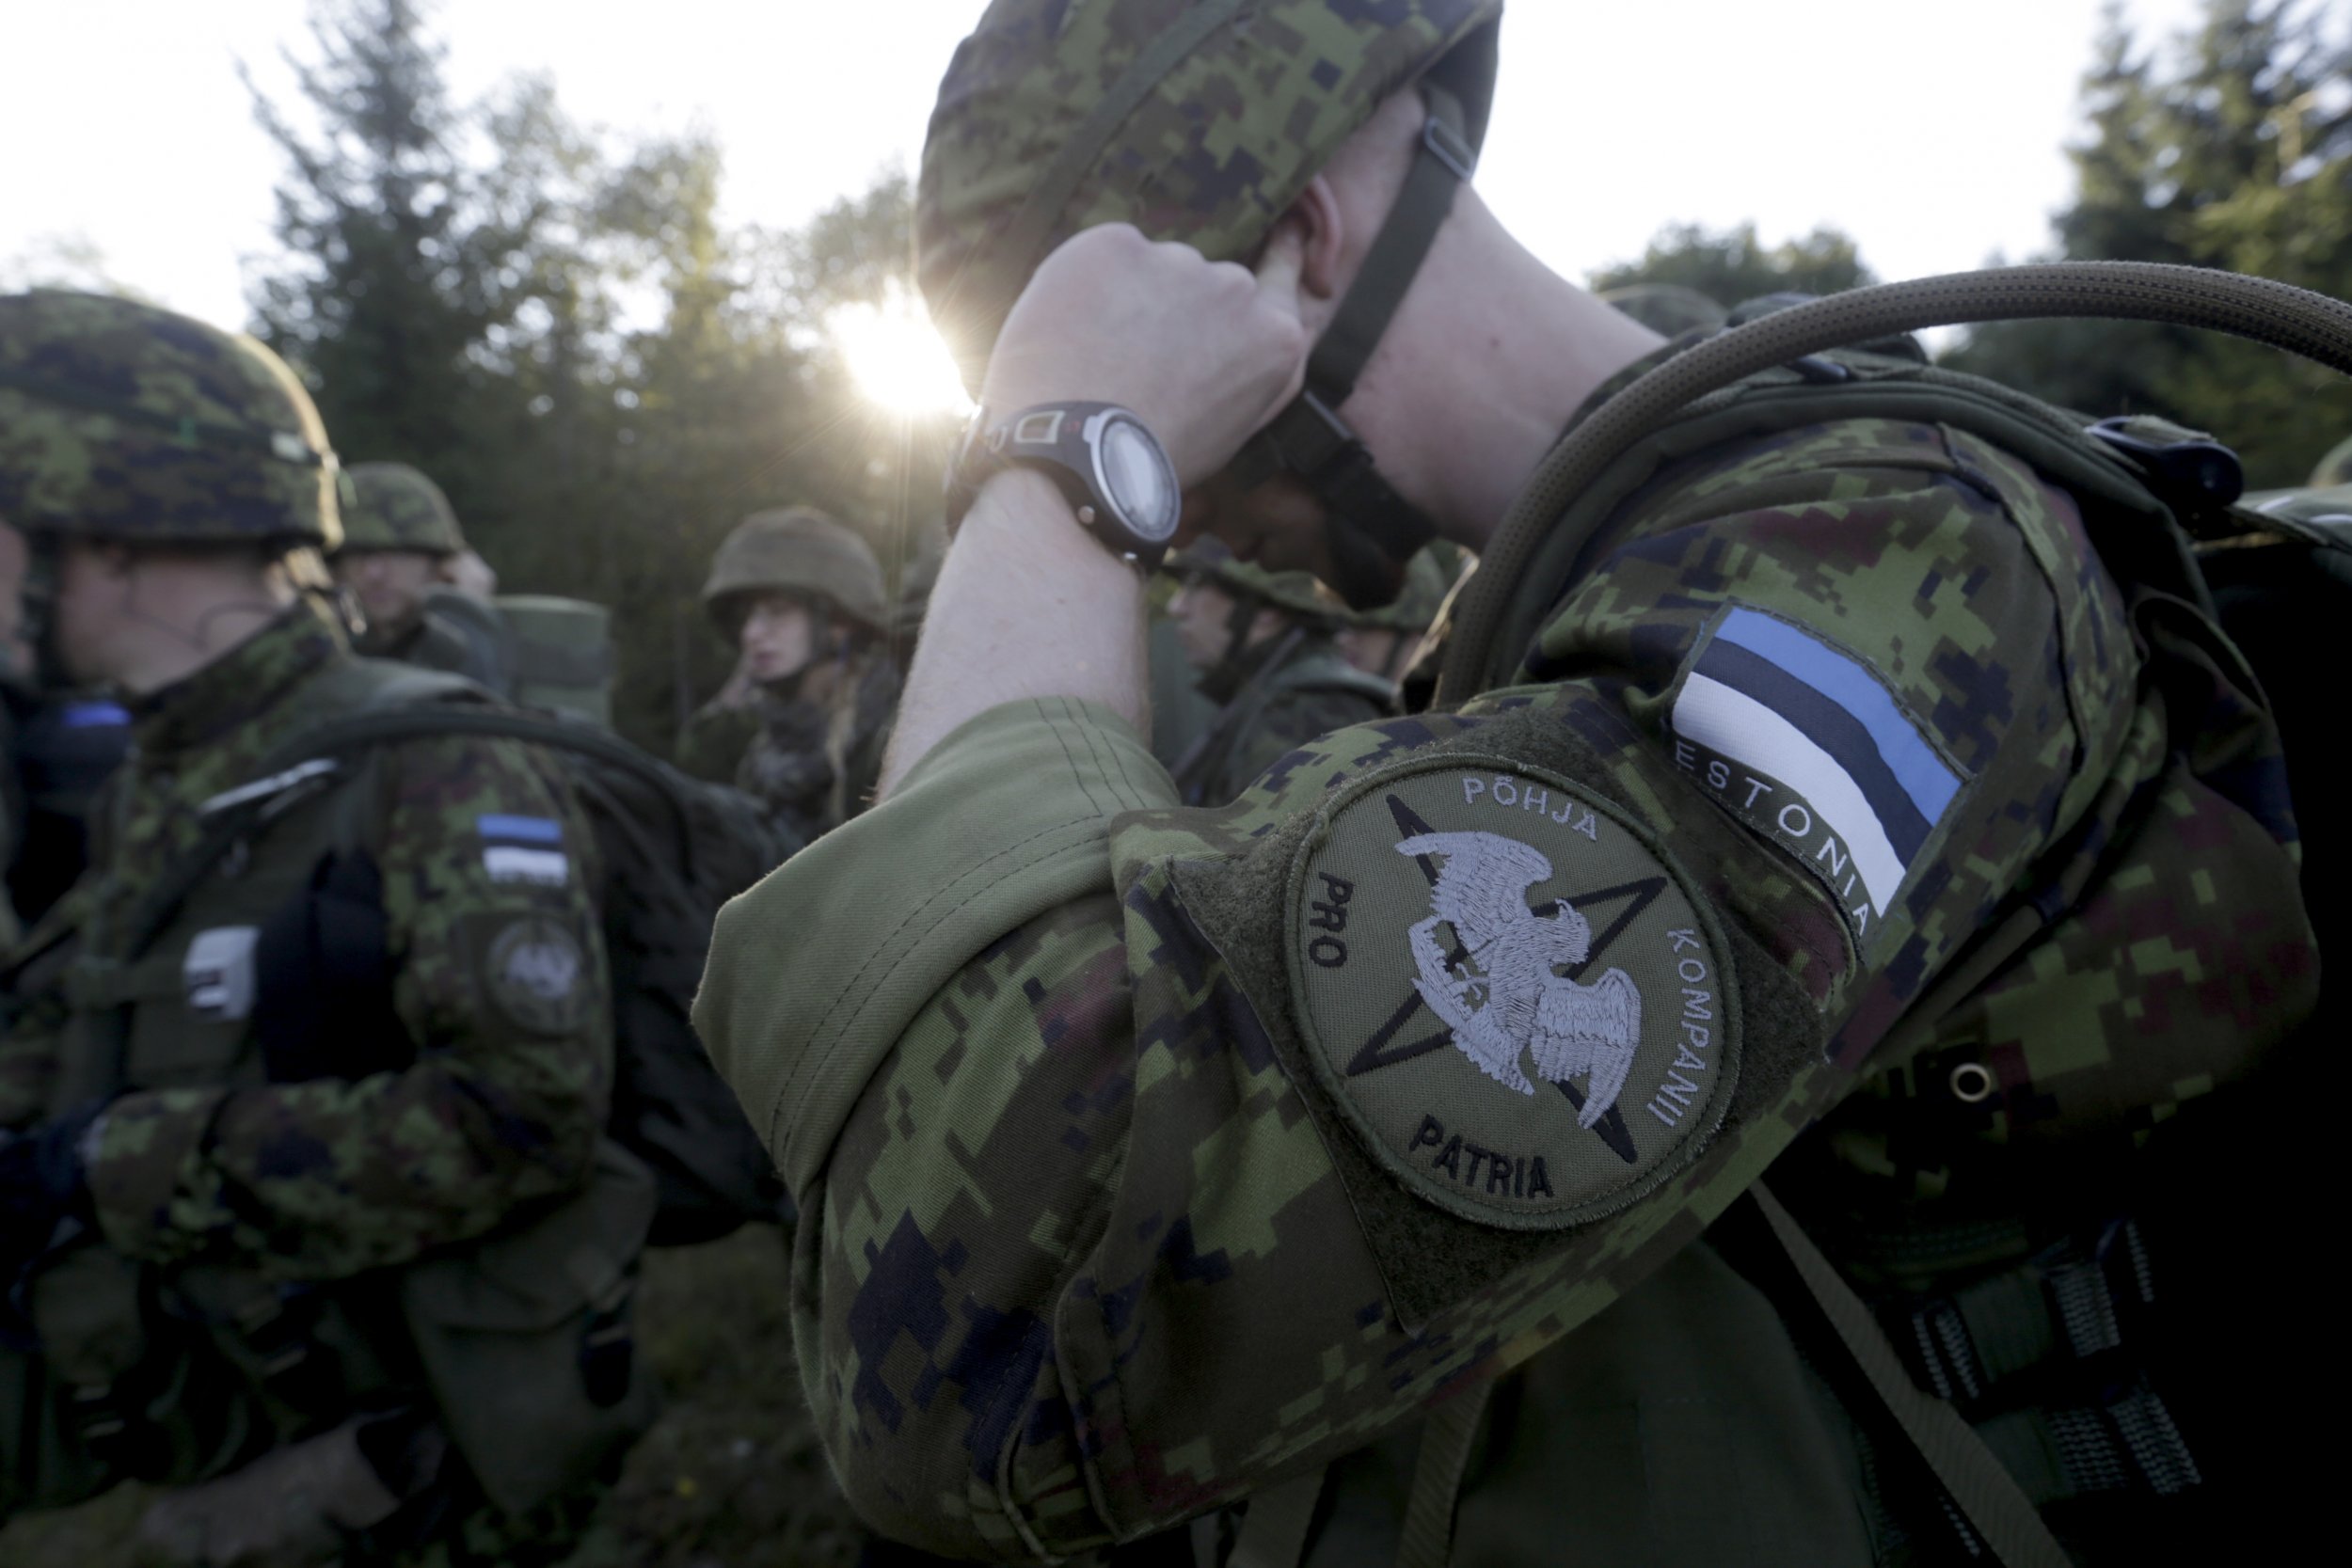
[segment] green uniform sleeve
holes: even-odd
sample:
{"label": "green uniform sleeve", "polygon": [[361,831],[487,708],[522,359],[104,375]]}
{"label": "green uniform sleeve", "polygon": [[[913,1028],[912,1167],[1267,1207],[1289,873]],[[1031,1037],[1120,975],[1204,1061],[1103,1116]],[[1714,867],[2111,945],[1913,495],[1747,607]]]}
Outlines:
{"label": "green uniform sleeve", "polygon": [[318,1281],[399,1262],[488,1229],[520,1203],[574,1187],[586,1177],[609,1103],[612,1060],[609,982],[593,893],[597,873],[592,840],[550,763],[517,743],[447,740],[404,746],[389,755],[381,862],[397,1011],[419,1050],[413,1066],[352,1081],[327,1080],[245,1088],[150,1090],[122,1097],[106,1113],[88,1176],[107,1238],[129,1257],[166,1263],[201,1255],[237,1261],[273,1275]]}
{"label": "green uniform sleeve", "polygon": [[[1105,786],[1140,742],[1108,715],[1072,705],[1013,704],[953,736],[902,794],[785,867],[723,918],[697,1019],[802,1198],[794,1327],[807,1395],[850,1497],[885,1532],[959,1556],[1044,1557],[1138,1536],[1355,1449],[1558,1340],[1699,1233],[1810,1122],[2089,807],[2122,750],[2137,665],[2116,591],[2092,562],[2071,502],[2007,457],[1942,429],[1850,421],[1687,461],[1597,539],[1515,685],[1454,714],[1365,724],[1304,745],[1222,810],[1163,810]],[[1807,672],[1823,710],[1756,668],[1742,639]],[[1756,714],[1706,693],[1744,689]]]}

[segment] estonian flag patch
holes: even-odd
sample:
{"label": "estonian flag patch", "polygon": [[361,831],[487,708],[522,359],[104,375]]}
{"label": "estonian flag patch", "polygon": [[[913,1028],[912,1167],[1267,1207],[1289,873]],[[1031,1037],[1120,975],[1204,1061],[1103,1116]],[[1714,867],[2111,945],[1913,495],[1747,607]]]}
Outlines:
{"label": "estonian flag patch", "polygon": [[483,864],[493,882],[523,882],[544,886],[562,886],[568,880],[568,858],[563,847],[563,827],[557,820],[541,817],[493,814],[477,816],[476,828],[483,844]]}
{"label": "estonian flag patch", "polygon": [[1873,669],[1813,633],[1758,610],[1734,606],[1720,619],[1685,677],[1672,707],[1677,763],[1743,820],[1794,853],[1836,895],[1858,938],[1890,907],[1966,780]]}

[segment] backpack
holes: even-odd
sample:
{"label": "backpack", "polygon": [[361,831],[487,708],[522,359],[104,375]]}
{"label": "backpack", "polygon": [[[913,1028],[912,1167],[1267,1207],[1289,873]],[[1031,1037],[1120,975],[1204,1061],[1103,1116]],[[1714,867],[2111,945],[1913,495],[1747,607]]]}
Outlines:
{"label": "backpack", "polygon": [[783,1182],[736,1098],[710,1064],[690,1022],[716,911],[781,861],[771,833],[752,800],[731,788],[694,780],[588,722],[497,705],[469,682],[407,670],[352,710],[292,736],[257,769],[254,784],[217,798],[206,835],[156,886],[174,904],[236,843],[284,805],[284,791],[322,778],[347,784],[368,753],[404,741],[461,736],[518,740],[560,755],[603,862],[601,909],[611,975],[615,1072],[608,1132],[653,1171],[660,1191],[651,1244],[686,1245],[717,1239],[750,1220],[776,1220],[786,1212]]}
{"label": "backpack", "polygon": [[[2077,493],[2096,496],[2137,526],[2091,531],[2101,558],[2120,579],[2155,586],[2221,628],[2256,674],[2280,732],[2296,796],[2304,802],[2302,865],[2308,912],[2324,954],[2349,921],[2337,834],[2319,826],[2335,701],[2328,660],[2312,657],[2309,629],[2352,614],[2352,506],[2239,505],[2243,482],[2234,455],[2207,437],[2149,418],[2089,422],[1996,385],[1878,353],[1837,350],[1936,325],[2060,315],[2131,317],[2224,330],[2298,352],[2343,373],[2352,373],[2352,307],[2283,285],[2195,269],[2135,263],[2060,263],[1928,279],[1818,300],[1738,327],[1651,370],[1597,407],[1543,460],[1458,598],[1436,702],[1449,707],[1506,678],[1543,608],[1513,597],[1523,581],[1567,581],[1582,521],[1605,513],[1669,452],[1851,414],[1949,423],[1993,439]],[[1925,1390],[1872,1308],[1761,1183],[1753,1201],[1786,1269],[1943,1492],[1947,1515],[1971,1558],[2059,1568],[2070,1560],[2007,1464],[1946,1398]],[[2252,1274],[2268,1255],[2297,1256],[2301,1216],[2281,1205],[2275,1215],[2213,1198],[2224,1174],[2259,1170],[2274,1192],[2324,1185],[2324,1142],[2262,1116],[2309,1100],[2315,1055],[2332,1053],[2348,1004],[2340,987],[2289,1043],[2301,1059],[2265,1082],[2266,1097],[2209,1132],[2199,1168],[2173,1176],[2172,1192],[2206,1234],[2233,1236]],[[2018,952],[2037,927],[2027,908],[1990,924],[1914,1007],[1914,1037]],[[2272,1279],[2219,1281],[2222,1291],[2253,1301],[2292,1291]],[[1435,1444],[1438,1471],[1468,1456],[1469,1436]]]}

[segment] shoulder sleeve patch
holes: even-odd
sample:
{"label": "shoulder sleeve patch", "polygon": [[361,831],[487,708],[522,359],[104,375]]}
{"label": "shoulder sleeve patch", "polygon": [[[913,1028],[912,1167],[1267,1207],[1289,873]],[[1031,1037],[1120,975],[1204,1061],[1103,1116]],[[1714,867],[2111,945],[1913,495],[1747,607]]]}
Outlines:
{"label": "shoulder sleeve patch", "polygon": [[1968,779],[1869,664],[1809,630],[1746,606],[1733,605],[1717,619],[1680,678],[1670,706],[1676,764],[1733,816],[1802,863],[1829,891],[1858,946],[1867,942],[1944,822]]}
{"label": "shoulder sleeve patch", "polygon": [[589,1001],[594,992],[587,971],[587,958],[577,936],[564,923],[545,916],[522,915],[504,920],[490,929],[481,950],[482,972],[487,995],[499,1013],[528,1034],[559,1037],[578,1031],[587,1023]]}
{"label": "shoulder sleeve patch", "polygon": [[1719,927],[1684,876],[1657,844],[1588,789],[1538,769],[1452,756],[1374,776],[1340,797],[1295,853],[1288,898],[1286,956],[1295,1017],[1315,1071],[1370,1153],[1417,1195],[1457,1215],[1497,1227],[1546,1230],[1583,1223],[1629,1204],[1692,1158],[1722,1120],[1739,1070],[1739,1005]]}

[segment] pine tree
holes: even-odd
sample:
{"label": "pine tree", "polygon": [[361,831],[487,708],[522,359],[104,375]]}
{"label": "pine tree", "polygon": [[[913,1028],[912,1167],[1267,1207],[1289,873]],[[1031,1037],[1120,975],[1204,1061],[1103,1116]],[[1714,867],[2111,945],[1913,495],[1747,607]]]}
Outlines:
{"label": "pine tree", "polygon": [[[2076,198],[2056,223],[2062,254],[2073,259],[2159,261],[2248,272],[2344,297],[2352,294],[2352,45],[2340,18],[2305,0],[2208,0],[2200,25],[2170,59],[2140,50],[2118,10],[2110,10],[2083,93],[2087,137],[2074,149]],[[2007,325],[1980,329],[1948,362],[2024,388],[2091,416],[2147,411],[2215,432],[2239,451],[2257,486],[2299,483],[2320,453],[2352,432],[2352,389],[2340,378],[2266,349],[2180,328],[2070,322]]]}
{"label": "pine tree", "polygon": [[1651,240],[1640,261],[1603,268],[1590,276],[1590,285],[1597,293],[1637,283],[1664,283],[1690,287],[1727,308],[1771,293],[1791,292],[1820,295],[1836,293],[1878,280],[1861,259],[1854,240],[1828,226],[1770,248],[1761,244],[1753,222],[1718,232],[1692,224],[1669,226]]}

